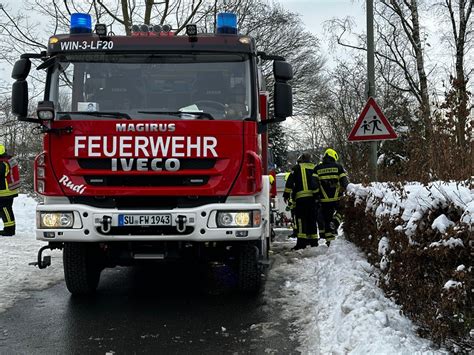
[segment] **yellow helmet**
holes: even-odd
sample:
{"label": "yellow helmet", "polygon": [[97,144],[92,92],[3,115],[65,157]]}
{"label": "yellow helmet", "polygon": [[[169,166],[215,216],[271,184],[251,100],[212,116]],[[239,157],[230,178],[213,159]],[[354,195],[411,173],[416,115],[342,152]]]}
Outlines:
{"label": "yellow helmet", "polygon": [[338,153],[334,150],[330,148],[329,148],[325,151],[324,156],[328,156],[332,158],[336,161],[340,160],[339,159]]}
{"label": "yellow helmet", "polygon": [[0,155],[1,155],[5,154],[6,150],[5,151],[5,146],[2,144],[0,144]]}

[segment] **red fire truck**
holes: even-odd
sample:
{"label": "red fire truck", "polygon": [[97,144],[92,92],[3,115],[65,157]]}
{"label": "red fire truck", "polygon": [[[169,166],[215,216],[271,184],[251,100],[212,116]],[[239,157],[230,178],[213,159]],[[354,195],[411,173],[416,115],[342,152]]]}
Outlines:
{"label": "red fire truck", "polygon": [[[270,230],[269,182],[267,172],[265,134],[267,125],[282,121],[292,114],[291,67],[283,58],[258,52],[253,38],[237,34],[235,14],[219,14],[216,34],[198,34],[195,25],[187,25],[186,35],[176,36],[165,26],[134,26],[131,37],[106,34],[106,26],[97,24],[92,31],[90,16],[83,14],[72,14],[70,34],[50,36],[47,51],[37,54],[23,54],[13,68],[12,110],[19,120],[38,124],[44,136],[43,150],[35,159],[35,190],[44,198],[37,208],[36,238],[48,243],[39,250],[36,265],[43,269],[51,263],[51,257],[41,255],[47,249],[62,249],[66,286],[72,294],[89,294],[95,292],[103,268],[149,262],[187,259],[205,264],[209,262],[226,264],[234,272],[241,292],[256,292],[261,284],[261,268],[268,257]],[[36,117],[28,117],[28,77],[32,58],[43,60],[37,69],[46,71],[44,98],[38,104]],[[259,63],[273,59],[274,84],[273,117],[267,117],[267,97]]]}

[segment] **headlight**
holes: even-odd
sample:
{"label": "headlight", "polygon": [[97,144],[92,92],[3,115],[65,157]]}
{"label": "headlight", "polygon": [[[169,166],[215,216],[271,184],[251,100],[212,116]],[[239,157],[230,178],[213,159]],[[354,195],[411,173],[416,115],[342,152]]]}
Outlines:
{"label": "headlight", "polygon": [[217,211],[216,222],[218,227],[229,227],[233,228],[252,227],[259,227],[261,222],[260,212],[261,211],[257,210],[252,211]]}
{"label": "headlight", "polygon": [[74,217],[72,212],[40,212],[40,228],[48,228],[46,229],[55,228],[72,228],[74,224]]}

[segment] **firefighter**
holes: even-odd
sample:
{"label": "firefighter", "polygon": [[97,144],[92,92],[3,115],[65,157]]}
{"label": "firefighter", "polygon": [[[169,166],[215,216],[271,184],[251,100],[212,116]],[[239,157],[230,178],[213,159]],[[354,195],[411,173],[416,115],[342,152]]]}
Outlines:
{"label": "firefighter", "polygon": [[311,161],[311,154],[307,153],[303,153],[297,160],[297,165],[294,166],[286,182],[283,197],[286,204],[292,198],[295,204],[295,215],[297,231],[297,242],[293,250],[302,249],[309,245],[312,246],[317,246],[317,234],[316,221],[314,217],[316,214],[316,207],[315,194],[319,191],[317,187],[317,182],[313,177],[313,173],[314,165]]}
{"label": "firefighter", "polygon": [[11,177],[13,170],[11,162],[13,158],[7,154],[4,145],[0,144],[0,215],[3,221],[4,226],[3,231],[0,231],[0,235],[7,236],[11,236],[15,235],[15,219],[12,207],[14,198],[18,196],[18,185],[12,183]]}
{"label": "firefighter", "polygon": [[337,228],[342,219],[340,212],[340,200],[349,182],[347,174],[342,165],[338,163],[339,157],[337,152],[330,148],[325,151],[322,162],[317,165],[314,169],[314,175],[318,181],[320,206],[318,213],[318,222],[320,237],[324,239],[329,247],[331,241],[335,239]]}

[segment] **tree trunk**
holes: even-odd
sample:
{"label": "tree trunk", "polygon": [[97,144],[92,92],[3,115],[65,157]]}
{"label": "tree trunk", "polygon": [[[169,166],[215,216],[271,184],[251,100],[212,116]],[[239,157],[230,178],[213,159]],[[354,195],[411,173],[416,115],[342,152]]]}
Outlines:
{"label": "tree trunk", "polygon": [[130,17],[128,9],[128,0],[121,0],[122,12],[123,18],[123,22],[126,34],[129,36],[131,35],[131,26]]}
{"label": "tree trunk", "polygon": [[420,107],[422,122],[423,120],[427,140],[431,137],[432,127],[431,116],[430,101],[428,89],[428,81],[424,66],[424,60],[422,47],[421,43],[420,28],[417,0],[411,0],[411,4],[410,8],[413,27],[412,35],[414,44],[413,46],[415,53],[416,62],[420,88],[421,100],[421,107]]}

